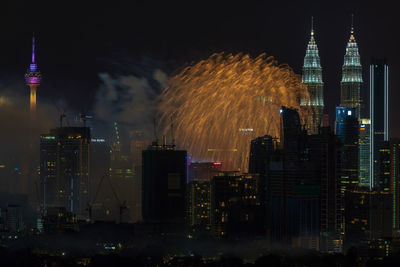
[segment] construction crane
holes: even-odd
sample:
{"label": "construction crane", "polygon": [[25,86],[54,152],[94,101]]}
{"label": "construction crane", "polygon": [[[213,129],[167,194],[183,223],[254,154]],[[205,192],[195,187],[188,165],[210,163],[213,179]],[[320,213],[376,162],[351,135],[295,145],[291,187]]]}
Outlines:
{"label": "construction crane", "polygon": [[92,221],[92,208],[94,205],[96,201],[102,184],[104,180],[104,178],[106,178],[112,191],[115,198],[117,202],[119,209],[119,223],[122,223],[123,216],[124,210],[128,209],[127,208],[125,199],[122,203],[111,181],[110,176],[109,174],[104,174],[101,178],[101,179],[96,190],[93,202],[89,203],[88,204],[89,219],[91,223]]}

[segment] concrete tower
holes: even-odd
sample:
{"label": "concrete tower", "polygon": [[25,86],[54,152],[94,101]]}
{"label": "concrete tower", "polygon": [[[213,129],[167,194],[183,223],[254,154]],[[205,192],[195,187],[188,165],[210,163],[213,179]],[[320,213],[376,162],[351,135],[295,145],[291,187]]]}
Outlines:
{"label": "concrete tower", "polygon": [[32,40],[32,61],[29,67],[29,68],[25,74],[25,80],[30,89],[30,114],[31,122],[35,121],[36,115],[36,94],[37,88],[40,84],[41,79],[41,75],[37,67],[37,65],[35,59],[35,38],[33,35]]}

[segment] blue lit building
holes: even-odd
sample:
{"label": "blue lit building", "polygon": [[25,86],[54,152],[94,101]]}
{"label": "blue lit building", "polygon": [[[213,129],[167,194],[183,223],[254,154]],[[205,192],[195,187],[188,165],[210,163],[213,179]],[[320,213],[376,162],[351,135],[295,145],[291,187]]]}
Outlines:
{"label": "blue lit building", "polygon": [[306,109],[305,115],[307,113],[305,120],[308,134],[318,134],[318,127],[321,126],[321,122],[322,118],[324,105],[323,92],[322,67],[321,68],[319,53],[317,45],[314,38],[314,30],[312,25],[310,40],[307,46],[306,54],[304,60],[302,80],[302,83],[306,85],[309,95],[309,99],[302,99],[301,104],[302,109]]}
{"label": "blue lit building", "polygon": [[343,144],[342,155],[342,171],[341,180],[342,187],[341,191],[343,196],[347,189],[353,189],[357,187],[359,183],[359,149],[358,145],[359,139],[359,124],[358,120],[356,116],[356,108],[336,107],[336,125],[335,133],[339,138]]}

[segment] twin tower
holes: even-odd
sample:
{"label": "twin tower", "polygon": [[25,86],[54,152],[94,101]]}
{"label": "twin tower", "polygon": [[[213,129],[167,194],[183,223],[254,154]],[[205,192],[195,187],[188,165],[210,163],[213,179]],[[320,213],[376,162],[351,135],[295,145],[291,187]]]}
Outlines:
{"label": "twin tower", "polygon": [[[306,122],[307,132],[310,134],[317,134],[319,126],[321,125],[324,108],[323,90],[324,84],[322,78],[322,69],[317,45],[314,38],[313,22],[311,28],[311,36],[307,48],[304,60],[302,82],[307,87],[310,97],[307,101],[302,101],[301,106],[311,107],[313,111],[305,118]],[[356,117],[361,118],[361,101],[360,92],[363,81],[362,78],[362,70],[358,48],[354,35],[354,29],[352,24],[349,40],[347,44],[346,51],[344,58],[344,63],[342,69],[341,92],[341,101],[340,106],[347,108],[354,108],[356,112]]]}

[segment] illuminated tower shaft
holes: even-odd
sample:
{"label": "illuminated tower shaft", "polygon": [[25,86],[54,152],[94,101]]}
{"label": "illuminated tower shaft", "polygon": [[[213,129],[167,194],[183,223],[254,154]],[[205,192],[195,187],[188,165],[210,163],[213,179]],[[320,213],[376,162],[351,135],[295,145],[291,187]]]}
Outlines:
{"label": "illuminated tower shaft", "polygon": [[341,92],[341,106],[348,108],[355,108],[357,118],[362,118],[361,110],[361,106],[362,102],[360,95],[361,87],[363,82],[362,77],[362,67],[360,63],[360,57],[358,49],[358,46],[354,37],[354,30],[352,25],[351,30],[351,35],[349,40],[347,44],[346,51],[344,58],[344,63],[342,69]]}
{"label": "illuminated tower shaft", "polygon": [[321,124],[324,106],[323,93],[322,68],[320,62],[320,60],[318,48],[314,38],[314,31],[312,26],[310,40],[307,47],[306,54],[304,60],[303,70],[302,83],[306,85],[310,96],[307,100],[302,100],[300,105],[304,108],[308,109],[312,109],[304,114],[308,114],[305,120],[308,134],[318,134],[318,129]]}
{"label": "illuminated tower shaft", "polygon": [[30,89],[30,113],[31,123],[34,123],[36,116],[36,96],[37,88],[40,84],[41,79],[41,75],[37,67],[37,65],[35,61],[35,39],[33,36],[32,41],[32,61],[30,65],[28,70],[25,75],[25,80]]}

